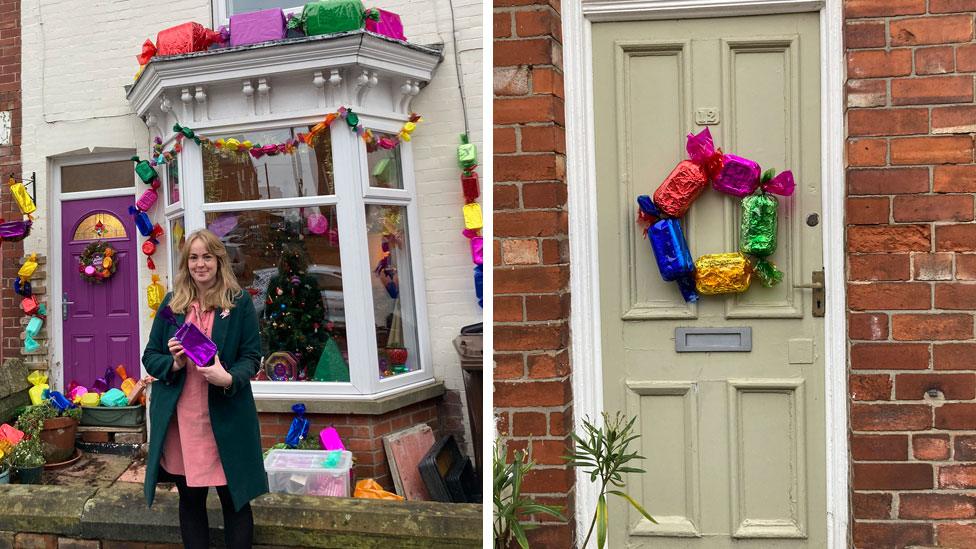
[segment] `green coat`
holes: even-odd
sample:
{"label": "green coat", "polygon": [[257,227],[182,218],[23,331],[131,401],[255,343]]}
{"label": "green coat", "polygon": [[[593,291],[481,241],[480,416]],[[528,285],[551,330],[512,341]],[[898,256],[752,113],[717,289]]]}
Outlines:
{"label": "green coat", "polygon": [[[238,510],[251,500],[269,491],[267,479],[263,464],[259,424],[250,381],[257,372],[261,356],[261,346],[257,316],[251,298],[246,292],[242,292],[228,316],[222,319],[220,310],[215,315],[212,334],[221,362],[233,377],[233,384],[227,390],[211,385],[209,389],[209,406],[212,428],[230,493],[235,506]],[[153,323],[148,344],[143,354],[142,361],[148,373],[158,380],[152,384],[149,414],[151,429],[144,487],[147,504],[152,505],[159,476],[161,455],[167,430],[185,381],[186,369],[171,373],[172,357],[168,349],[168,341],[178,329],[157,315]],[[167,307],[172,296],[167,293],[159,308]],[[176,315],[177,322],[183,324],[185,315]]]}

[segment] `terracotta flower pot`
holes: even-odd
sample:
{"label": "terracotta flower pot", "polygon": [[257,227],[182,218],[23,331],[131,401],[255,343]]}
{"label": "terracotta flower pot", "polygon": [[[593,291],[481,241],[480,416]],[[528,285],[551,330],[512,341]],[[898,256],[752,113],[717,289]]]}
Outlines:
{"label": "terracotta flower pot", "polygon": [[69,417],[58,417],[45,420],[40,435],[43,455],[47,463],[57,463],[65,461],[73,455],[75,450],[75,441],[77,429],[77,421]]}

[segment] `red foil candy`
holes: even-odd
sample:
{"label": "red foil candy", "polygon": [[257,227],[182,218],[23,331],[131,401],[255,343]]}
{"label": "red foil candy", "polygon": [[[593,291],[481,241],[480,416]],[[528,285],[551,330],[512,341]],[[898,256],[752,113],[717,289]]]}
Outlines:
{"label": "red foil candy", "polygon": [[219,33],[206,28],[198,23],[190,22],[163,30],[158,33],[156,47],[156,54],[162,56],[166,55],[183,54],[200,51],[206,51],[210,45],[219,42]]}
{"label": "red foil candy", "polygon": [[699,165],[689,160],[684,160],[677,165],[655,192],[653,196],[653,202],[660,210],[668,216],[676,218],[683,217],[694,201],[704,190],[708,186],[709,179],[704,169]]}

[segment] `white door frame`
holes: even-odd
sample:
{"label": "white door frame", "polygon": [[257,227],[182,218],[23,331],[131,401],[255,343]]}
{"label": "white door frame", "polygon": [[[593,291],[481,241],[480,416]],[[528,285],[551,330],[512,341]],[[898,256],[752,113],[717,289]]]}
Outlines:
{"label": "white door frame", "polygon": [[[47,276],[48,296],[48,353],[52,363],[48,373],[52,379],[52,388],[66,389],[67,384],[63,376],[63,321],[61,312],[63,291],[62,270],[64,251],[61,247],[62,203],[75,200],[124,196],[131,196],[135,202],[136,184],[134,174],[132,186],[101,190],[66,193],[61,192],[61,169],[70,166],[130,160],[134,150],[65,157],[51,157],[47,159],[48,173],[50,178],[49,221],[47,233],[48,245],[48,272]],[[141,318],[144,313],[144,300],[138,300],[137,317]],[[140,349],[146,344],[141,326],[138,333]],[[141,283],[137,270],[137,285]],[[135,241],[138,247],[138,234]]]}
{"label": "white door frame", "polygon": [[[591,22],[751,15],[818,11],[820,15],[821,43],[821,134],[823,261],[826,279],[825,366],[827,548],[840,549],[848,547],[847,351],[846,346],[844,204],[844,145],[845,137],[843,93],[845,78],[841,0],[586,0],[562,3],[562,25],[565,89],[570,266],[573,406],[576,429],[581,429],[583,416],[598,418],[603,409],[603,374],[600,336],[599,251],[597,236],[596,188],[593,113]],[[583,540],[599,494],[586,475],[577,470],[576,483],[577,538]]]}

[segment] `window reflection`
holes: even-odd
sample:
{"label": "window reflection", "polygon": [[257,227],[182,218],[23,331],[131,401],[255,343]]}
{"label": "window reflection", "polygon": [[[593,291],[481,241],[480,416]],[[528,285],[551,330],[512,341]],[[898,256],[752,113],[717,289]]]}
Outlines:
{"label": "window reflection", "polygon": [[314,381],[349,382],[345,308],[335,206],[313,207],[210,213],[206,215],[207,228],[221,238],[227,248],[232,268],[243,288],[250,294],[259,317],[264,359],[261,371],[255,379],[277,381]]}
{"label": "window reflection", "polygon": [[[234,201],[330,195],[335,193],[330,133],[326,131],[318,135],[313,146],[298,145],[292,154],[279,153],[272,156],[265,155],[257,158],[248,153],[232,152],[204,143],[202,151],[203,157],[205,200],[209,203]],[[298,133],[307,133],[311,127],[302,128],[280,129],[220,136],[225,140],[235,139],[263,145],[284,143],[290,139],[295,139]]]}
{"label": "window reflection", "polygon": [[371,145],[367,145],[367,156],[370,186],[378,188],[403,189],[401,170],[399,147],[391,149],[384,149],[375,144],[383,137],[393,138],[392,134],[384,134],[375,132],[376,139]]}

